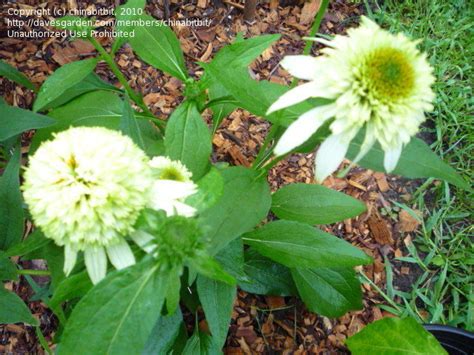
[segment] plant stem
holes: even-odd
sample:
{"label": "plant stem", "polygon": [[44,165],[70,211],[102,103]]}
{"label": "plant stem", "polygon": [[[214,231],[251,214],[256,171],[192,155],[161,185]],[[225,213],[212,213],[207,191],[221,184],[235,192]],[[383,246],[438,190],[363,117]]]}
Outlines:
{"label": "plant stem", "polygon": [[153,114],[145,104],[142,99],[129,85],[127,80],[120,70],[115,62],[112,57],[97,40],[93,37],[89,37],[89,40],[95,48],[98,51],[102,58],[108,65],[114,74],[127,92],[130,98],[145,112],[150,115],[154,116]]}
{"label": "plant stem", "polygon": [[47,276],[51,275],[51,272],[47,270],[42,270],[24,269],[20,269],[16,271],[18,272],[17,273],[21,275],[26,275],[43,276]]}
{"label": "plant stem", "polygon": [[[319,30],[321,23],[328,6],[329,2],[329,0],[322,0],[321,5],[315,17],[315,19],[311,28],[310,32],[309,37],[314,37]],[[310,53],[312,46],[314,42],[310,40],[306,40],[305,46],[303,51],[303,55],[307,55]],[[297,83],[298,79],[294,78],[290,86],[290,87],[294,87]]]}
{"label": "plant stem", "polygon": [[36,334],[41,345],[44,349],[49,355],[52,355],[53,353],[49,347],[49,346],[39,326],[36,326],[35,329]]}

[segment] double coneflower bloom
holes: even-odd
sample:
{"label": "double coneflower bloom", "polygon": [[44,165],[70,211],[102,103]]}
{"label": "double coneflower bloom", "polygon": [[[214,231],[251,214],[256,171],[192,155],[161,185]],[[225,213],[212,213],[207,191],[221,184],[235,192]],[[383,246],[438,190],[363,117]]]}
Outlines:
{"label": "double coneflower bloom", "polygon": [[395,169],[403,147],[418,130],[420,125],[425,119],[425,112],[432,110],[433,92],[430,88],[434,81],[432,70],[424,55],[416,48],[417,42],[410,40],[402,34],[393,35],[385,31],[366,17],[362,17],[361,27],[349,30],[347,36],[337,36],[332,40],[314,39],[326,45],[320,57],[302,56],[286,56],[280,64],[295,77],[309,81],[283,94],[268,110],[268,114],[293,105],[312,97],[330,99],[329,103],[309,110],[291,124],[278,142],[274,150],[276,155],[284,155],[303,143],[327,121],[332,120],[330,125],[331,135],[323,141],[316,155],[316,180],[320,182],[337,169],[346,154],[351,141],[361,129],[365,127],[365,138],[355,162],[361,159],[378,140],[385,153],[384,164],[387,173]]}
{"label": "double coneflower bloom", "polygon": [[53,139],[42,144],[30,158],[29,165],[24,175],[24,197],[36,225],[41,229],[45,236],[54,240],[57,245],[64,246],[65,254],[64,272],[69,275],[75,265],[78,252],[84,252],[85,265],[92,281],[96,283],[106,276],[107,268],[107,256],[114,268],[121,269],[135,263],[135,258],[125,238],[135,233],[134,226],[142,210],[146,207],[165,210],[167,214],[181,214],[192,217],[194,209],[183,202],[185,198],[196,192],[196,185],[190,180],[191,175],[183,165],[163,157],[155,158],[150,161],[143,151],[136,146],[131,139],[118,132],[98,127],[90,128],[80,127],[57,133]]}

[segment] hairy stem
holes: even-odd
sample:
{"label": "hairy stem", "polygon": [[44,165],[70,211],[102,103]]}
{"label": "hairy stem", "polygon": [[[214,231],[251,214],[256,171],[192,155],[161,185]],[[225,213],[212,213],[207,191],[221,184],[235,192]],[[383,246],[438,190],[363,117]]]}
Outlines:
{"label": "hairy stem", "polygon": [[108,65],[114,74],[127,92],[129,96],[143,111],[152,116],[154,116],[153,114],[145,104],[142,99],[141,96],[136,93],[129,85],[127,80],[120,70],[115,62],[112,57],[97,40],[93,37],[89,37],[89,40],[95,48],[98,51],[102,58]]}

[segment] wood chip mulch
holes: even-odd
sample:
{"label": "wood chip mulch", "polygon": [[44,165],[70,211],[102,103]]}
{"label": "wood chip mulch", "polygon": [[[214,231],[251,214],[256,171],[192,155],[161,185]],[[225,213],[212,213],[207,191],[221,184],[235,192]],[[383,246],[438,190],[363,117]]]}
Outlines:
{"label": "wood chip mulch", "polygon": [[[369,284],[363,283],[363,310],[350,312],[336,320],[310,313],[298,299],[292,298],[258,296],[239,291],[235,304],[228,338],[225,347],[225,354],[281,353],[286,354],[324,354],[347,353],[343,341],[372,321],[392,315],[376,307],[384,301]],[[319,6],[319,0],[312,0],[299,4],[287,4],[272,0],[258,6],[256,23],[249,25],[242,20],[242,1],[223,1],[223,6],[211,6],[210,0],[197,0],[186,4],[171,0],[170,13],[171,18],[208,18],[213,21],[209,28],[178,27],[173,29],[179,37],[191,75],[198,77],[203,73],[196,61],[209,62],[215,53],[241,32],[247,37],[268,33],[281,33],[281,39],[258,58],[248,70],[255,79],[288,84],[292,79],[278,64],[285,55],[301,53],[304,46],[302,37],[306,36]],[[385,289],[384,261],[406,255],[406,248],[418,226],[417,220],[395,206],[392,201],[409,201],[416,182],[355,167],[343,178],[329,177],[323,185],[348,194],[365,202],[369,211],[357,218],[321,227],[326,231],[345,239],[359,247],[374,259],[373,265],[363,267],[363,271],[380,289]],[[63,39],[33,40],[6,39],[6,24],[0,24],[0,57],[20,70],[39,86],[56,68],[66,63],[94,55],[94,49],[84,41],[69,42]],[[126,45],[117,54],[116,61],[134,89],[142,94],[146,103],[156,115],[166,118],[183,99],[181,82],[140,61]],[[227,161],[235,165],[250,166],[264,139],[270,124],[242,110],[236,110],[223,123],[214,138],[214,159]],[[270,171],[269,180],[272,190],[286,184],[297,182],[313,183],[314,153],[295,155],[279,163]],[[24,325],[0,325],[0,353],[43,353],[32,328]],[[363,11],[359,3],[336,0],[331,2],[320,31],[327,34],[337,34],[356,24]],[[0,78],[0,93],[9,104],[31,109],[33,93],[5,79]],[[83,8],[116,6],[124,1],[88,0],[48,1],[26,0],[16,6],[78,7]],[[41,329],[50,343],[55,334],[56,320],[49,310],[39,301],[28,303],[33,313],[41,322]],[[395,284],[402,288],[409,288],[410,275],[417,272],[405,265],[394,269]],[[23,279],[20,283],[9,283],[5,286],[15,291],[26,301],[33,294]],[[167,11],[158,1],[148,1],[147,12],[162,19]],[[118,85],[112,74],[102,62],[95,71],[103,78]],[[11,4],[2,4],[0,9],[3,13]],[[110,45],[110,40],[104,40],[103,45]],[[312,54],[319,53],[317,46]]]}

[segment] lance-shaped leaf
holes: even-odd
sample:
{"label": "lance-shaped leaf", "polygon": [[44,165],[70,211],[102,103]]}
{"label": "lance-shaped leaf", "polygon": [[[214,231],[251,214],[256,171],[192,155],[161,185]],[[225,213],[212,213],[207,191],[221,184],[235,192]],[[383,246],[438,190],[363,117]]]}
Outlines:
{"label": "lance-shaped leaf", "polygon": [[217,281],[205,277],[200,275],[197,279],[197,288],[199,296],[206,318],[208,324],[215,343],[218,347],[222,347],[224,345],[227,335],[234,302],[236,295],[236,287]]}
{"label": "lance-shaped leaf", "polygon": [[212,247],[209,252],[216,253],[222,249],[229,243],[244,233],[250,230],[263,220],[266,216],[270,208],[271,200],[269,187],[264,177],[259,177],[256,171],[240,167],[232,167],[220,171],[224,180],[224,190],[221,199],[213,206],[209,209],[203,212],[200,219],[200,223],[210,239]]}
{"label": "lance-shaped leaf", "polygon": [[353,355],[379,354],[390,355],[406,354],[431,355],[441,355],[448,354],[444,348],[439,343],[434,336],[427,331],[412,318],[399,319],[397,318],[384,318],[366,326],[363,330],[347,339],[346,343],[348,347]]}
{"label": "lance-shaped leaf", "polygon": [[[130,25],[139,16],[143,14],[143,10],[146,4],[146,0],[129,0],[123,5],[119,6],[115,9],[116,25],[115,29],[119,34],[123,33],[131,36],[134,30],[135,26]],[[115,53],[123,44],[127,42],[127,37],[124,35],[120,35],[116,37],[114,42],[112,46],[112,53]]]}
{"label": "lance-shaped leaf", "polygon": [[172,348],[176,338],[178,337],[180,330],[183,325],[183,317],[179,306],[173,314],[165,316],[160,316],[155,324],[142,353],[143,355],[148,354],[167,354]]}
{"label": "lance-shaped leaf", "polygon": [[97,59],[94,58],[90,59],[78,61],[66,64],[58,69],[44,82],[39,91],[33,106],[33,111],[37,112],[43,110],[46,106],[60,97],[67,90],[79,83],[89,75],[94,69],[97,64]]}
{"label": "lance-shaped leaf", "polygon": [[250,245],[261,254],[269,258],[289,267],[300,267],[304,268],[321,267],[330,267],[353,266],[371,263],[371,258],[357,248],[345,241],[304,223],[281,220],[269,223],[261,228],[246,234],[242,238],[245,244]]}
{"label": "lance-shaped leaf", "polygon": [[350,310],[362,309],[362,297],[361,286],[352,268],[322,268],[304,269],[298,268],[291,271],[297,288],[301,297],[310,311],[329,317],[336,317],[341,316]]}
{"label": "lance-shaped leaf", "polygon": [[21,155],[19,146],[16,147],[10,160],[3,174],[0,178],[0,250],[5,250],[19,243],[23,235],[24,225],[24,214],[22,206],[23,201],[20,189],[20,178],[19,176]]}
{"label": "lance-shaped leaf", "polygon": [[[426,178],[431,177],[443,180],[464,189],[470,189],[470,185],[459,176],[455,170],[444,162],[431,150],[427,144],[415,136],[403,150],[395,170],[391,173],[411,178]],[[384,152],[377,142],[367,154],[358,164],[367,168],[384,172],[383,162],[384,156]],[[363,131],[357,137],[352,140],[349,148],[348,155],[348,159],[354,159],[360,149],[363,139]]]}
{"label": "lance-shaped leaf", "polygon": [[56,124],[56,120],[49,117],[16,107],[7,105],[6,103],[0,103],[0,141],[4,141],[21,133],[30,130],[48,127]]}
{"label": "lance-shaped leaf", "polygon": [[261,255],[251,248],[250,248],[245,251],[245,263],[244,268],[247,279],[245,280],[239,280],[238,284],[241,289],[247,292],[264,295],[281,296],[296,296],[297,292],[296,287],[293,281],[290,270],[286,267],[272,260]]}
{"label": "lance-shaped leaf", "polygon": [[272,210],[279,218],[293,220],[303,222],[310,224],[327,224],[332,223],[357,216],[365,211],[366,207],[364,203],[345,194],[330,189],[320,185],[303,184],[298,183],[285,186],[272,195]]}
{"label": "lance-shaped leaf", "polygon": [[165,139],[166,154],[172,159],[181,161],[193,174],[193,179],[198,180],[206,173],[210,165],[209,158],[212,151],[211,135],[207,126],[203,120],[194,102],[189,101],[185,101],[175,110],[169,119],[166,130]]}
{"label": "lance-shaped leaf", "polygon": [[[32,154],[44,140],[50,139],[54,133],[67,129],[72,126],[99,126],[111,129],[119,130],[121,118],[123,113],[123,102],[114,92],[106,91],[95,91],[80,96],[66,104],[51,111],[49,115],[57,120],[57,124],[51,127],[38,130],[33,139],[30,149],[30,154]],[[158,131],[146,120],[143,114],[135,112],[135,117],[139,119],[138,124],[142,133],[146,148],[146,152],[150,155],[156,155],[163,152],[163,143]]]}
{"label": "lance-shaped leaf", "polygon": [[166,282],[167,278],[159,274],[153,260],[145,260],[137,265],[111,273],[97,285],[88,292],[75,307],[66,325],[62,338],[61,346],[57,348],[59,354],[93,353],[98,354],[133,354],[138,352],[144,347],[153,328],[161,312],[167,286]]}
{"label": "lance-shaped leaf", "polygon": [[121,90],[110,84],[102,80],[99,76],[94,73],[91,73],[81,81],[75,85],[64,91],[62,95],[48,104],[43,108],[44,110],[58,107],[67,103],[79,96],[89,92],[98,90],[111,91],[121,93]]}
{"label": "lance-shaped leaf", "polygon": [[136,119],[134,111],[129,103],[128,96],[126,96],[126,100],[124,100],[123,105],[123,109],[119,127],[122,132],[133,140],[137,146],[144,150],[145,148],[145,143],[137,119]]}
{"label": "lance-shaped leaf", "polygon": [[16,295],[15,293],[8,291],[2,286],[0,289],[0,324],[26,323],[33,325],[38,325],[38,321],[32,316],[30,311],[21,298]]}
{"label": "lance-shaped leaf", "polygon": [[6,78],[15,82],[31,90],[35,91],[37,89],[36,88],[33,83],[31,83],[29,79],[22,73],[15,68],[4,61],[0,59],[0,77],[6,77]]}
{"label": "lance-shaped leaf", "polygon": [[179,41],[173,31],[161,21],[161,22],[148,15],[141,15],[134,20],[139,21],[144,21],[144,25],[135,27],[135,36],[130,38],[129,41],[136,54],[143,60],[149,64],[163,71],[184,81],[188,78],[187,72],[182,51],[180,45]]}

